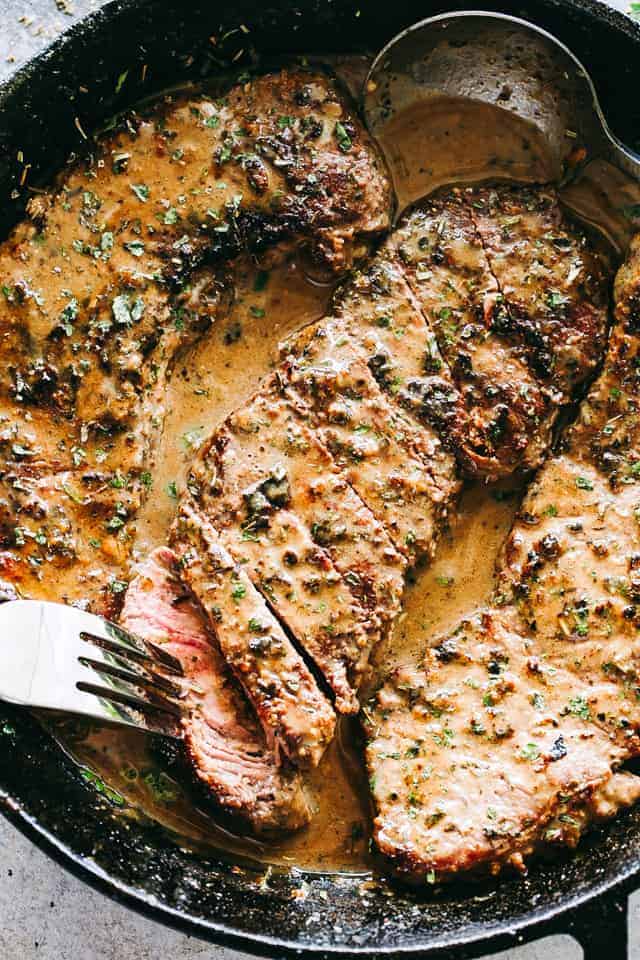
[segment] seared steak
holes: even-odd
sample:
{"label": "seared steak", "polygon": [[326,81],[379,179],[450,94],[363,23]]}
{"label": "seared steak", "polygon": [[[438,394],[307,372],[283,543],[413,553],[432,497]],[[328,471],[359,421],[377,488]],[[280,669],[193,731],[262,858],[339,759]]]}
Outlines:
{"label": "seared steak", "polygon": [[[188,498],[209,522],[237,563],[245,563],[248,576],[331,686],[340,712],[357,710],[356,692],[373,646],[398,610],[404,567],[434,552],[440,530],[460,490],[454,452],[469,471],[498,475],[536,464],[548,447],[551,428],[559,410],[593,368],[606,323],[601,267],[580,236],[565,230],[553,197],[501,188],[496,191],[455,191],[412,212],[376,258],[336,295],[334,314],[304,329],[285,345],[281,365],[246,406],[231,416],[205,444],[188,478]],[[526,221],[498,264],[510,297],[519,290],[519,316],[529,309],[528,325],[547,346],[563,325],[573,353],[558,371],[544,369],[528,352],[531,338],[497,323],[497,313],[511,307],[495,276],[483,241],[502,253],[488,230],[492,214],[504,231],[519,219],[511,212],[519,197]],[[541,311],[538,279],[509,280],[504,265],[521,255],[521,246],[537,253],[540,275],[552,276],[564,307]],[[474,219],[476,205],[483,213],[482,234]],[[553,225],[555,246],[545,241]],[[596,343],[584,343],[587,330]]]}
{"label": "seared steak", "polygon": [[[276,372],[250,401],[215,430],[194,461],[172,534],[181,576],[200,609],[177,593],[170,553],[154,554],[127,595],[125,617],[137,632],[164,630],[190,677],[208,691],[189,690],[193,711],[185,731],[194,767],[225,809],[240,810],[256,830],[297,827],[309,817],[299,781],[287,764],[316,765],[334,732],[335,716],[320,684],[327,682],[340,712],[354,712],[372,648],[399,612],[407,566],[432,553],[460,486],[456,461],[468,474],[497,477],[540,464],[558,411],[591,374],[602,349],[606,320],[603,270],[582,236],[563,221],[552,193],[501,188],[449,192],[410,213],[371,264],[338,292],[331,316],[301,334]],[[249,80],[220,97],[168,95],[161,103],[130,114],[104,138],[89,162],[69,172],[55,195],[34,198],[28,221],[0,248],[0,345],[5,361],[0,372],[0,580],[15,583],[25,595],[42,595],[56,576],[58,598],[115,610],[126,585],[135,517],[149,489],[156,435],[162,426],[166,388],[177,355],[229,311],[240,256],[271,264],[296,250],[311,273],[325,279],[345,270],[389,224],[390,187],[371,141],[329,79],[320,72],[293,70]],[[577,765],[574,776],[557,756],[556,780],[535,794],[554,817],[560,788],[577,798],[582,786],[604,783],[632,741],[599,720],[588,727],[599,750],[600,766]],[[484,668],[484,637],[520,665],[530,640],[509,604],[467,631],[481,645],[467,660]],[[545,620],[528,569],[534,561],[520,556],[514,538],[502,591],[520,597],[528,631]],[[585,718],[554,703],[562,746],[540,742],[547,752],[581,741]],[[559,662],[557,673],[583,697],[598,668],[596,648],[584,668]],[[422,692],[384,717],[391,741],[408,705],[423,723],[430,710]],[[602,463],[621,485],[636,469],[603,443]],[[512,857],[508,842],[497,850],[484,833],[485,846],[474,839],[475,861]],[[602,685],[607,711],[616,712],[617,673]],[[264,730],[260,733],[220,659],[243,689]],[[449,688],[455,691],[458,660],[428,667],[450,671]],[[566,575],[549,546],[549,574]],[[448,749],[449,728],[440,721],[438,748]],[[404,828],[400,815],[388,844],[389,852]],[[411,850],[408,861],[419,875],[424,861]],[[525,813],[514,819],[525,844]],[[574,615],[581,631],[585,620],[583,604]]]}
{"label": "seared steak", "polygon": [[[282,396],[275,379],[271,379],[243,409],[233,414],[203,447],[188,479],[188,494],[217,528],[230,529],[226,536],[235,554],[249,557],[248,574],[315,663],[336,695],[336,707],[343,713],[359,709],[355,693],[367,663],[371,646],[398,611],[405,565],[383,529],[335,467],[330,454]],[[316,588],[332,598],[336,606],[329,608],[321,597],[315,597]],[[268,556],[264,549],[273,544],[277,552]]]}
{"label": "seared steak", "polygon": [[382,393],[351,334],[355,325],[349,326],[339,317],[321,321],[288,346],[291,351],[284,363],[281,378],[285,391],[314,428],[354,489],[385,528],[397,549],[412,562],[420,556],[431,556],[435,548],[439,530],[459,488],[454,459],[443,448],[436,436],[416,424]]}
{"label": "seared steak", "polygon": [[545,464],[528,494],[507,543],[493,607],[445,638],[414,668],[398,671],[380,690],[370,709],[368,758],[377,813],[376,842],[402,876],[414,881],[439,878],[477,866],[497,870],[505,861],[518,866],[541,843],[575,841],[590,818],[609,814],[640,796],[638,780],[615,772],[623,761],[638,754],[640,722],[637,693],[640,683],[633,647],[639,623],[638,483],[640,476],[640,438],[637,403],[640,363],[640,241],[636,241],[629,261],[618,275],[615,293],[616,317],[603,372],[581,407],[576,424],[568,431],[561,452]]}
{"label": "seared steak", "polygon": [[269,743],[273,743],[299,765],[317,765],[334,732],[335,718],[333,711],[304,662],[254,586],[242,564],[235,561],[225,549],[212,525],[188,503],[183,503],[175,525],[172,539],[179,559],[180,575],[198,600],[218,641],[222,654],[245,690],[262,724]]}
{"label": "seared steak", "polygon": [[168,549],[158,549],[140,566],[126,594],[121,623],[140,637],[160,644],[181,663],[184,674],[183,684],[188,712],[184,722],[184,741],[196,775],[208,788],[222,810],[240,816],[255,833],[295,830],[307,823],[311,815],[300,775],[287,765],[279,762],[273,749],[268,746],[261,731],[234,682],[201,615],[176,576],[174,555]]}
{"label": "seared steak", "polygon": [[[249,80],[217,99],[207,93],[166,97],[159,103],[130,114],[100,142],[91,158],[67,174],[55,194],[33,198],[30,216],[0,248],[0,350],[4,359],[0,373],[0,487],[0,531],[3,568],[26,595],[41,595],[40,580],[55,569],[62,600],[94,600],[101,587],[107,609],[122,590],[131,539],[128,527],[149,487],[154,437],[162,426],[165,385],[177,351],[227,312],[233,293],[233,275],[224,269],[245,251],[275,259],[296,248],[317,272],[334,273],[348,267],[354,254],[363,254],[367,240],[388,226],[390,189],[373,145],[341,95],[323,73],[293,70]],[[89,574],[99,564],[106,575],[95,582]]]}
{"label": "seared steak", "polygon": [[494,478],[537,466],[545,455],[558,410],[593,373],[602,354],[607,326],[607,272],[581,232],[564,220],[553,190],[500,187],[456,190],[424,203],[406,217],[386,243],[402,263],[405,277],[439,349],[429,346],[424,355],[426,369],[396,383],[395,388],[427,422],[435,424],[456,452],[465,471]]}

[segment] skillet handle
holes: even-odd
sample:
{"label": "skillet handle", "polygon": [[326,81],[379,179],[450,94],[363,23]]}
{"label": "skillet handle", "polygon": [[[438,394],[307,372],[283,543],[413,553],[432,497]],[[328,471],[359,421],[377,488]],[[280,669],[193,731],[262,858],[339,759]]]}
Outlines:
{"label": "skillet handle", "polygon": [[565,927],[565,931],[575,938],[583,948],[584,960],[628,960],[628,918],[627,913],[628,889],[617,887],[591,900],[576,910]]}

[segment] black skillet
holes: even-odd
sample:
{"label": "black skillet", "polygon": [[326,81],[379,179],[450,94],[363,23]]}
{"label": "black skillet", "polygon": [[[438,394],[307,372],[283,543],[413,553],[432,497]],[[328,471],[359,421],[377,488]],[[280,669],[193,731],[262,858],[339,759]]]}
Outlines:
{"label": "black skillet", "polygon": [[[20,829],[69,868],[105,892],[164,921],[214,941],[273,957],[300,953],[396,956],[407,954],[456,958],[476,956],[552,933],[572,933],[584,945],[586,958],[626,958],[626,896],[640,881],[640,809],[633,810],[591,837],[562,862],[536,864],[526,879],[505,879],[485,887],[453,887],[420,895],[385,886],[363,889],[361,878],[290,874],[261,881],[261,875],[181,850],[160,829],[118,818],[106,800],[98,796],[33,719],[0,706],[0,809]],[[218,0],[116,0],[86,18],[0,87],[0,236],[21,214],[26,194],[19,186],[27,162],[31,182],[61,167],[71,153],[87,149],[81,131],[90,132],[115,111],[148,92],[223,69],[239,50],[245,51],[235,65],[247,66],[260,54],[375,51],[402,28],[421,18],[451,9],[451,5],[417,0],[304,0],[292,7],[288,0]],[[591,71],[612,129],[631,147],[640,147],[640,26],[592,0],[530,0],[522,4],[484,2],[483,7],[527,18],[552,32],[576,53]],[[0,0],[0,16],[16,16],[10,0]],[[146,63],[146,87],[139,84]]]}

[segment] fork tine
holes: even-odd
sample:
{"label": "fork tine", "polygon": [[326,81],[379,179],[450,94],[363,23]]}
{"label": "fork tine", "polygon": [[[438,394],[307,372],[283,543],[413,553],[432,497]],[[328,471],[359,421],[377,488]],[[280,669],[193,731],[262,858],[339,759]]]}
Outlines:
{"label": "fork tine", "polygon": [[149,692],[167,696],[173,698],[180,699],[182,695],[182,689],[163,676],[149,671],[149,675],[131,670],[124,669],[116,664],[81,656],[78,661],[84,666],[91,668],[101,675],[107,675],[126,682]]}
{"label": "fork tine", "polygon": [[[121,637],[127,637],[126,642],[119,642],[85,631],[80,631],[80,638],[119,657],[124,661],[132,661],[148,669],[152,666],[158,667],[175,676],[182,676],[183,672],[179,661],[173,657],[157,645],[139,638],[135,638],[116,627]],[[152,650],[151,654],[145,651]],[[115,625],[109,624],[109,628]],[[145,648],[140,650],[139,646]]]}
{"label": "fork tine", "polygon": [[179,739],[183,737],[180,669],[176,661],[159,648],[148,645],[102,618],[75,607],[42,601],[16,600],[0,607],[0,636],[14,636],[21,642],[0,644],[0,697],[8,702],[28,707],[90,717],[94,721],[115,723]]}
{"label": "fork tine", "polygon": [[[177,674],[165,670],[145,654],[136,657],[133,650],[133,655],[129,655],[132,651],[127,648],[123,648],[99,637],[95,637],[95,642],[87,640],[87,634],[81,632],[80,639],[87,648],[79,654],[78,658],[81,662],[83,657],[91,661],[112,663],[116,667],[126,670],[141,680],[154,683],[167,692],[179,697],[181,693],[181,689],[175,680]],[[91,645],[96,646],[95,657],[91,654]]]}
{"label": "fork tine", "polygon": [[81,680],[76,683],[77,689],[83,692],[93,694],[103,700],[129,707],[144,714],[149,711],[153,711],[167,714],[176,720],[181,719],[182,713],[179,705],[159,697],[153,701],[144,699],[139,696],[109,687],[104,687],[97,684]]}
{"label": "fork tine", "polygon": [[166,667],[170,671],[174,671],[180,675],[184,674],[179,660],[167,652],[161,645],[149,640],[133,634],[122,627],[109,621],[103,620],[104,625],[107,631],[120,642],[128,646],[139,649],[141,647],[149,653],[154,660]]}

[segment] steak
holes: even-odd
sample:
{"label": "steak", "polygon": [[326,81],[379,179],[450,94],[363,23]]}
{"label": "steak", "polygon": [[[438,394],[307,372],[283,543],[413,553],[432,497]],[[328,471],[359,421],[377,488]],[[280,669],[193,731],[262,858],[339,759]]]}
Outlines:
{"label": "steak", "polygon": [[332,317],[321,321],[290,346],[282,377],[285,392],[317,433],[354,489],[385,528],[396,548],[412,563],[419,557],[433,555],[440,529],[459,488],[454,461],[434,434],[416,424],[382,392],[350,334],[353,330],[342,319]]}
{"label": "steak", "polygon": [[281,763],[265,738],[233,680],[201,613],[195,606],[176,576],[175,558],[169,549],[162,548],[155,551],[139,568],[126,594],[121,620],[122,626],[144,639],[159,644],[181,663],[184,674],[183,685],[187,711],[184,721],[184,743],[196,777],[206,786],[221,809],[238,816],[257,834],[296,830],[306,824],[312,815],[301,776],[286,763]]}
{"label": "steak", "polygon": [[268,742],[273,743],[300,766],[316,766],[334,733],[335,715],[305,663],[253,585],[242,563],[237,563],[225,549],[212,525],[187,503],[183,503],[175,525],[172,538],[179,559],[180,575],[200,604],[217,639],[221,651],[237,679],[241,683],[263,726]]}
{"label": "steak", "polygon": [[[185,734],[194,767],[225,809],[240,810],[256,831],[300,826],[309,817],[300,782],[289,765],[315,766],[334,732],[335,717],[325,686],[340,713],[354,713],[372,648],[387,633],[400,609],[405,570],[432,552],[460,489],[460,472],[491,478],[537,467],[546,453],[558,413],[595,371],[606,331],[605,269],[582,235],[565,221],[551,191],[499,187],[449,191],[408,213],[371,263],[338,291],[330,316],[297,336],[277,369],[248,403],[217,428],[194,460],[171,536],[188,599],[178,601],[169,553],[155,554],[127,595],[125,613],[165,629],[208,691],[190,716]],[[240,259],[265,267],[296,253],[312,276],[326,281],[346,270],[389,225],[391,190],[376,150],[343,96],[323,72],[294,69],[251,79],[218,96],[205,92],[173,95],[125,116],[99,143],[93,156],[66,175],[56,193],[34,197],[27,220],[0,249],[0,352],[0,579],[29,596],[55,596],[114,614],[127,587],[135,518],[148,492],[168,380],[179,353],[229,314]],[[467,631],[480,645],[469,661],[484,665],[484,635],[520,664],[525,630],[544,620],[515,539],[503,575],[504,606]],[[601,748],[601,764],[587,788],[604,789],[629,744],[620,732],[612,741],[602,722],[589,727]],[[555,705],[564,744],[578,742],[583,718]],[[573,783],[561,762],[556,777],[584,803],[587,755]],[[563,676],[587,687],[592,674],[565,663]],[[445,657],[454,690],[457,660]],[[603,449],[609,465],[620,455],[617,447]],[[552,792],[547,794],[550,818],[556,814]],[[158,610],[138,601],[148,592]],[[601,695],[617,685],[608,674]]]}
{"label": "steak", "polygon": [[[398,611],[405,564],[381,526],[337,470],[329,453],[282,395],[276,379],[272,377],[246,406],[229,417],[202,448],[188,478],[188,492],[216,529],[222,529],[235,554],[248,556],[247,573],[311,658],[335,694],[337,710],[349,713],[359,709],[355,693],[366,666],[370,649]],[[336,604],[329,609],[323,595]]]}
{"label": "steak", "polygon": [[607,326],[607,271],[581,231],[563,218],[555,193],[547,188],[500,187],[454,190],[420,205],[405,218],[386,243],[402,264],[405,278],[428,326],[429,338],[424,370],[398,372],[395,390],[450,443],[466,473],[496,478],[538,466],[548,449],[550,434],[559,410],[593,374],[604,349]]}
{"label": "steak", "polygon": [[[361,270],[336,294],[331,315],[302,330],[284,345],[281,364],[253,398],[219,427],[204,445],[189,475],[185,497],[212,527],[236,563],[244,564],[249,578],[332,689],[340,713],[358,710],[357,692],[373,648],[398,613],[405,567],[431,555],[461,486],[455,458],[472,473],[499,475],[535,465],[546,451],[557,414],[594,367],[606,325],[603,267],[581,236],[566,229],[553,195],[502,189],[451,192],[412,211],[368,267]],[[517,309],[518,314],[547,346],[563,332],[571,353],[559,368],[542,369],[532,352],[532,335],[497,323],[497,312]],[[539,286],[552,280],[564,306],[542,310]],[[540,263],[535,281],[518,273],[522,246]],[[504,232],[505,252],[489,229],[494,220]],[[493,273],[492,255],[505,290]],[[507,220],[517,235],[507,235]],[[523,210],[521,226],[514,209]]]}
{"label": "steak", "polygon": [[[159,102],[130,113],[101,139],[89,159],[67,172],[55,192],[32,199],[29,217],[0,248],[0,351],[4,359],[0,373],[0,546],[3,566],[27,596],[40,596],[53,575],[59,584],[60,600],[90,602],[107,611],[116,609],[123,590],[131,544],[130,525],[148,491],[155,440],[162,425],[166,382],[177,354],[227,314],[233,298],[235,261],[247,252],[267,263],[297,252],[312,270],[325,278],[346,269],[371,238],[388,226],[391,194],[377,152],[347,102],[325,73],[295,69],[251,79],[218,98],[205,92],[166,96]],[[91,574],[98,565],[106,574],[98,582]]]}
{"label": "steak", "polygon": [[505,862],[522,868],[524,858],[545,843],[574,843],[589,822],[640,798],[639,779],[618,770],[623,762],[639,754],[640,715],[637,693],[640,683],[634,651],[639,620],[638,484],[640,480],[640,436],[637,403],[640,363],[640,241],[635,240],[629,260],[618,274],[615,290],[615,322],[602,373],[581,405],[576,423],[567,432],[560,452],[544,465],[528,493],[505,547],[493,606],[440,641],[416,666],[400,669],[381,688],[369,709],[367,755],[377,813],[375,831],[378,846],[401,876],[413,882],[443,878],[473,867],[498,871]]}

